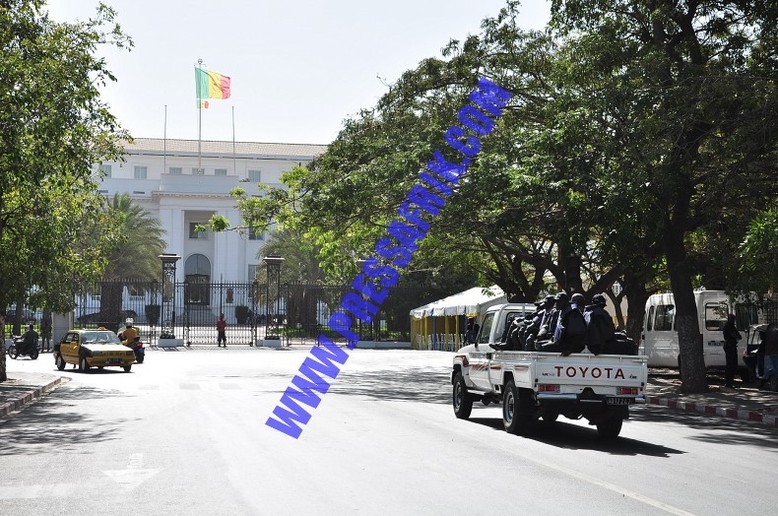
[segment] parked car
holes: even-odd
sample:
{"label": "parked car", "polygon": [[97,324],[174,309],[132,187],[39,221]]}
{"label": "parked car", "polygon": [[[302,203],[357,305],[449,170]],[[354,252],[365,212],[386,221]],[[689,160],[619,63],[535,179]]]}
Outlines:
{"label": "parked car", "polygon": [[[94,324],[104,322],[111,322],[106,320],[105,316],[100,312],[94,312],[77,317],[77,322],[84,324]],[[137,319],[137,315],[136,311],[132,310],[122,310],[120,313],[120,322],[124,322],[127,318]]]}
{"label": "parked car", "polygon": [[80,372],[88,373],[91,367],[102,369],[107,366],[113,366],[122,367],[125,372],[130,372],[132,365],[135,361],[135,355],[132,349],[123,345],[116,334],[109,330],[69,330],[60,342],[56,343],[53,350],[56,368],[61,371],[65,369],[66,364],[76,364]]}

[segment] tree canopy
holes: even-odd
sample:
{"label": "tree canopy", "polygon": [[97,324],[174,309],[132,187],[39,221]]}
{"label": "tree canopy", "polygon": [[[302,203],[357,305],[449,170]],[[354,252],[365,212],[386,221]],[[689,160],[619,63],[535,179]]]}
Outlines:
{"label": "tree canopy", "polygon": [[645,300],[658,279],[665,278],[674,292],[685,389],[704,391],[706,387],[693,290],[703,279],[719,283],[733,281],[738,261],[724,258],[722,250],[736,251],[750,222],[778,193],[775,164],[778,115],[776,48],[778,6],[755,0],[664,2],[649,0],[554,0],[550,24],[544,32],[519,29],[520,3],[510,0],[496,17],[483,20],[481,33],[448,44],[441,57],[430,57],[402,75],[377,103],[346,122],[338,137],[310,167],[284,177],[288,189],[257,201],[264,220],[280,217],[320,248],[320,259],[326,268],[345,270],[354,257],[368,252],[391,220],[419,171],[438,147],[480,75],[509,90],[514,98],[490,135],[482,139],[481,151],[416,252],[411,267],[428,260],[440,268],[468,265],[473,274],[494,281],[516,299],[534,300],[544,290],[580,291],[588,295],[607,290],[618,280],[629,301],[628,328],[634,338],[639,335]]}
{"label": "tree canopy", "polygon": [[[100,250],[88,232],[99,220],[104,201],[97,191],[93,165],[107,159],[117,159],[123,151],[119,141],[128,137],[100,98],[99,87],[114,79],[103,60],[94,54],[99,44],[130,46],[131,42],[114,22],[115,12],[102,4],[93,19],[75,23],[57,23],[49,19],[42,0],[2,0],[0,4],[0,310],[37,286],[37,303],[60,312],[73,308],[75,286],[100,277],[105,262]],[[4,361],[0,366],[0,382],[5,378]]]}

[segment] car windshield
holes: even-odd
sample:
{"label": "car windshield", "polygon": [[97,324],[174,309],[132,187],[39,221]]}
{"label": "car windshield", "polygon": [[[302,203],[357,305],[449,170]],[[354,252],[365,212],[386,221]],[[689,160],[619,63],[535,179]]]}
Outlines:
{"label": "car windshield", "polygon": [[109,331],[96,331],[92,332],[84,332],[81,339],[83,344],[121,344],[117,336],[113,333]]}

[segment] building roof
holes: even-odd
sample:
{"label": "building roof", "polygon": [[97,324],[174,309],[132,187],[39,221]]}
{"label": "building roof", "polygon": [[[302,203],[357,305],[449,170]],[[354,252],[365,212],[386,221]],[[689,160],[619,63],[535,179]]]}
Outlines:
{"label": "building roof", "polygon": [[[326,149],[327,145],[283,143],[237,142],[226,141],[201,140],[200,145],[200,151],[203,156],[214,158],[252,157],[260,157],[296,160],[308,160],[323,153]],[[130,155],[173,156],[198,156],[198,140],[167,139],[153,138],[135,138],[132,142],[125,145],[125,152]]]}

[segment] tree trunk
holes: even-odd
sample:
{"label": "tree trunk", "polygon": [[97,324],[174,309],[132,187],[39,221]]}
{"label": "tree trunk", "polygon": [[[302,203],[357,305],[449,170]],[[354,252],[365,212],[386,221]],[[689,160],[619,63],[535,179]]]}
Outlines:
{"label": "tree trunk", "polygon": [[19,298],[21,299],[17,299],[15,306],[15,312],[16,316],[13,322],[12,334],[17,335],[21,335],[25,332],[22,330],[22,326],[26,323],[24,315],[24,298]]}
{"label": "tree trunk", "polygon": [[6,360],[5,337],[5,318],[0,312],[0,382],[7,381]]}
{"label": "tree trunk", "polygon": [[665,250],[671,286],[674,295],[675,311],[675,329],[678,334],[680,353],[679,363],[682,382],[682,391],[689,393],[703,393],[708,391],[702,344],[702,336],[698,324],[698,316],[691,278],[686,261],[686,255],[683,239],[683,231],[675,228],[671,223],[667,229],[665,236]]}
{"label": "tree trunk", "polygon": [[632,338],[637,343],[641,343],[642,339],[642,331],[645,312],[645,305],[649,295],[646,289],[644,279],[626,270],[624,277],[624,292],[628,302],[627,318],[625,331],[628,337]]}

